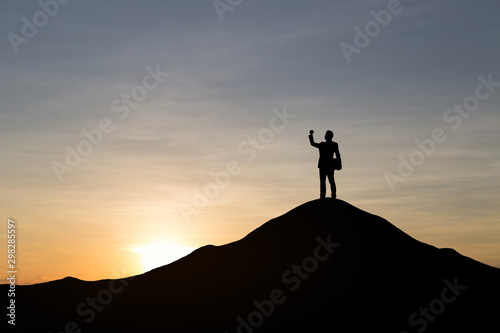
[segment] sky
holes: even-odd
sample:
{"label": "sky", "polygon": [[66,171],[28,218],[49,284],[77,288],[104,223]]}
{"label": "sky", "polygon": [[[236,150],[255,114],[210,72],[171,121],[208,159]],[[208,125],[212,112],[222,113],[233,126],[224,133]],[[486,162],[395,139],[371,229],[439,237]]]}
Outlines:
{"label": "sky", "polygon": [[[136,275],[209,244],[220,245],[236,241],[267,221],[319,196],[318,151],[309,145],[307,135],[312,128],[319,142],[328,128],[334,132],[342,154],[343,170],[335,172],[339,199],[384,218],[414,238],[440,248],[450,248],[489,265],[500,267],[500,150],[500,64],[498,1],[428,0],[350,1],[302,0],[130,1],[63,0],[11,1],[0,2],[0,139],[1,201],[0,244],[6,250],[8,218],[15,220],[17,283],[32,284],[73,276],[87,281]],[[0,282],[6,283],[7,253],[2,251]]]}

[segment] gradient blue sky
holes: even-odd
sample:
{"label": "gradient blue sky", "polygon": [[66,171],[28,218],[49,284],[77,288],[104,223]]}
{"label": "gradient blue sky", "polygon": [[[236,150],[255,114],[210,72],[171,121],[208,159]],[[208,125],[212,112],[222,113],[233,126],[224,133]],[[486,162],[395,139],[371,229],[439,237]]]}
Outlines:
{"label": "gradient blue sky", "polygon": [[[0,240],[5,244],[7,217],[15,217],[19,226],[19,279],[24,283],[42,282],[70,275],[87,280],[140,273],[144,268],[139,248],[164,241],[195,248],[208,244],[223,244],[237,240],[266,221],[318,196],[317,151],[308,145],[307,134],[313,128],[319,141],[327,129],[333,130],[342,153],[344,169],[336,174],[339,198],[386,219],[415,238],[439,247],[452,247],[467,256],[500,268],[500,156],[498,145],[500,138],[500,86],[455,129],[442,118],[449,108],[474,94],[481,76],[500,83],[499,2],[484,0],[402,1],[390,22],[347,62],[339,45],[343,42],[354,45],[355,27],[362,29],[375,18],[369,12],[386,10],[391,1],[245,0],[224,13],[221,21],[212,1],[77,1],[60,6],[59,11],[15,52],[8,33],[22,36],[23,16],[30,21],[42,9],[36,1],[1,1],[0,6],[0,87],[1,217]],[[75,148],[85,137],[81,131],[94,129],[107,117],[115,127],[60,183],[51,164],[56,161],[64,164],[67,146]],[[387,171],[397,175],[401,156],[406,158],[418,148],[414,141],[429,139],[434,128],[442,128],[448,138],[392,191],[384,176]],[[170,73],[123,121],[113,110],[112,103],[142,84],[148,67]],[[208,173],[223,170],[229,161],[236,161],[241,169],[208,203],[186,221],[179,207],[193,206],[196,188],[202,191],[212,180]],[[293,116],[248,162],[249,137],[267,134],[271,119],[284,110]]]}

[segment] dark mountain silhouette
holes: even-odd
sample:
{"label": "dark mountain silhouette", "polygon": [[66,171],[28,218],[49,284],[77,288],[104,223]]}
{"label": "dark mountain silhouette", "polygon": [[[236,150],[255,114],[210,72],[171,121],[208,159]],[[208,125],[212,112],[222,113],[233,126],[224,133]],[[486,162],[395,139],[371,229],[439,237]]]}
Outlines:
{"label": "dark mountain silhouette", "polygon": [[[440,249],[417,241],[380,217],[367,213],[341,200],[323,199],[306,203],[264,224],[240,240],[223,246],[206,246],[173,263],[125,280],[105,280],[89,282],[71,278],[29,286],[18,286],[16,328],[23,332],[127,332],[406,332],[495,332],[500,330],[500,270],[463,256],[451,249]],[[4,284],[1,293],[7,292]]]}

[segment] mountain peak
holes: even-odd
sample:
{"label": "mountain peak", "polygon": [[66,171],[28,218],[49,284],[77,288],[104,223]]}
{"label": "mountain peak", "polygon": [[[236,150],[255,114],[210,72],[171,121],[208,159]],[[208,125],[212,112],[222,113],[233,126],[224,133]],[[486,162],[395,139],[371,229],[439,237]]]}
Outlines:
{"label": "mountain peak", "polygon": [[[20,287],[20,297],[24,313],[35,316],[30,328],[34,330],[62,328],[69,319],[85,331],[175,332],[182,330],[186,332],[296,332],[328,330],[343,332],[353,332],[377,329],[386,332],[450,332],[485,329],[496,323],[499,305],[491,306],[487,300],[500,298],[500,270],[465,257],[450,249],[439,249],[416,240],[382,218],[363,211],[343,201],[334,199],[321,199],[305,203],[280,216],[265,223],[240,240],[221,246],[206,246],[171,264],[128,279],[87,282],[65,279],[48,284]],[[88,297],[95,298],[104,311],[99,311],[84,303]],[[45,307],[46,295],[51,295],[54,306]]]}

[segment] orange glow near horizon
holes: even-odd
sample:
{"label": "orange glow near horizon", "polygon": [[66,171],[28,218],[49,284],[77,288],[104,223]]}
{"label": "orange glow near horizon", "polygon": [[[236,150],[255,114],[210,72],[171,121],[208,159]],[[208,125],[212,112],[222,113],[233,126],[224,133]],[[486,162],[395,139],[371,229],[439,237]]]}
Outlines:
{"label": "orange glow near horizon", "polygon": [[[253,193],[246,193],[245,206],[233,202],[235,196],[223,194],[208,207],[193,217],[190,223],[183,223],[175,205],[154,209],[146,208],[125,201],[93,207],[100,215],[71,214],[66,211],[54,213],[50,224],[45,220],[37,220],[32,214],[18,214],[19,234],[19,284],[32,284],[55,280],[70,276],[85,280],[94,280],[125,277],[140,274],[180,259],[196,249],[209,244],[222,245],[239,240],[264,223],[287,212],[303,203],[315,199],[316,187],[310,188],[286,199],[280,194],[274,202],[271,197],[263,198]],[[488,244],[486,234],[480,244],[469,236],[485,234],[495,222],[492,215],[470,224],[467,217],[458,211],[440,210],[438,206],[419,211],[419,206],[400,197],[389,200],[362,197],[363,191],[349,191],[345,188],[347,172],[338,177],[341,199],[363,210],[382,217],[414,238],[439,248],[448,247],[453,248],[461,254],[494,266],[499,266],[494,237]],[[239,193],[237,183],[228,191]],[[77,216],[70,221],[64,216]],[[459,228],[452,228],[457,224],[465,224]],[[48,237],[39,238],[43,231]],[[119,209],[128,206],[127,210]]]}
{"label": "orange glow near horizon", "polygon": [[136,246],[132,246],[131,252],[139,254],[141,257],[141,262],[143,271],[146,272],[156,268],[173,262],[189,254],[195,250],[193,247],[183,246],[171,241],[166,240],[162,240],[151,244]]}

